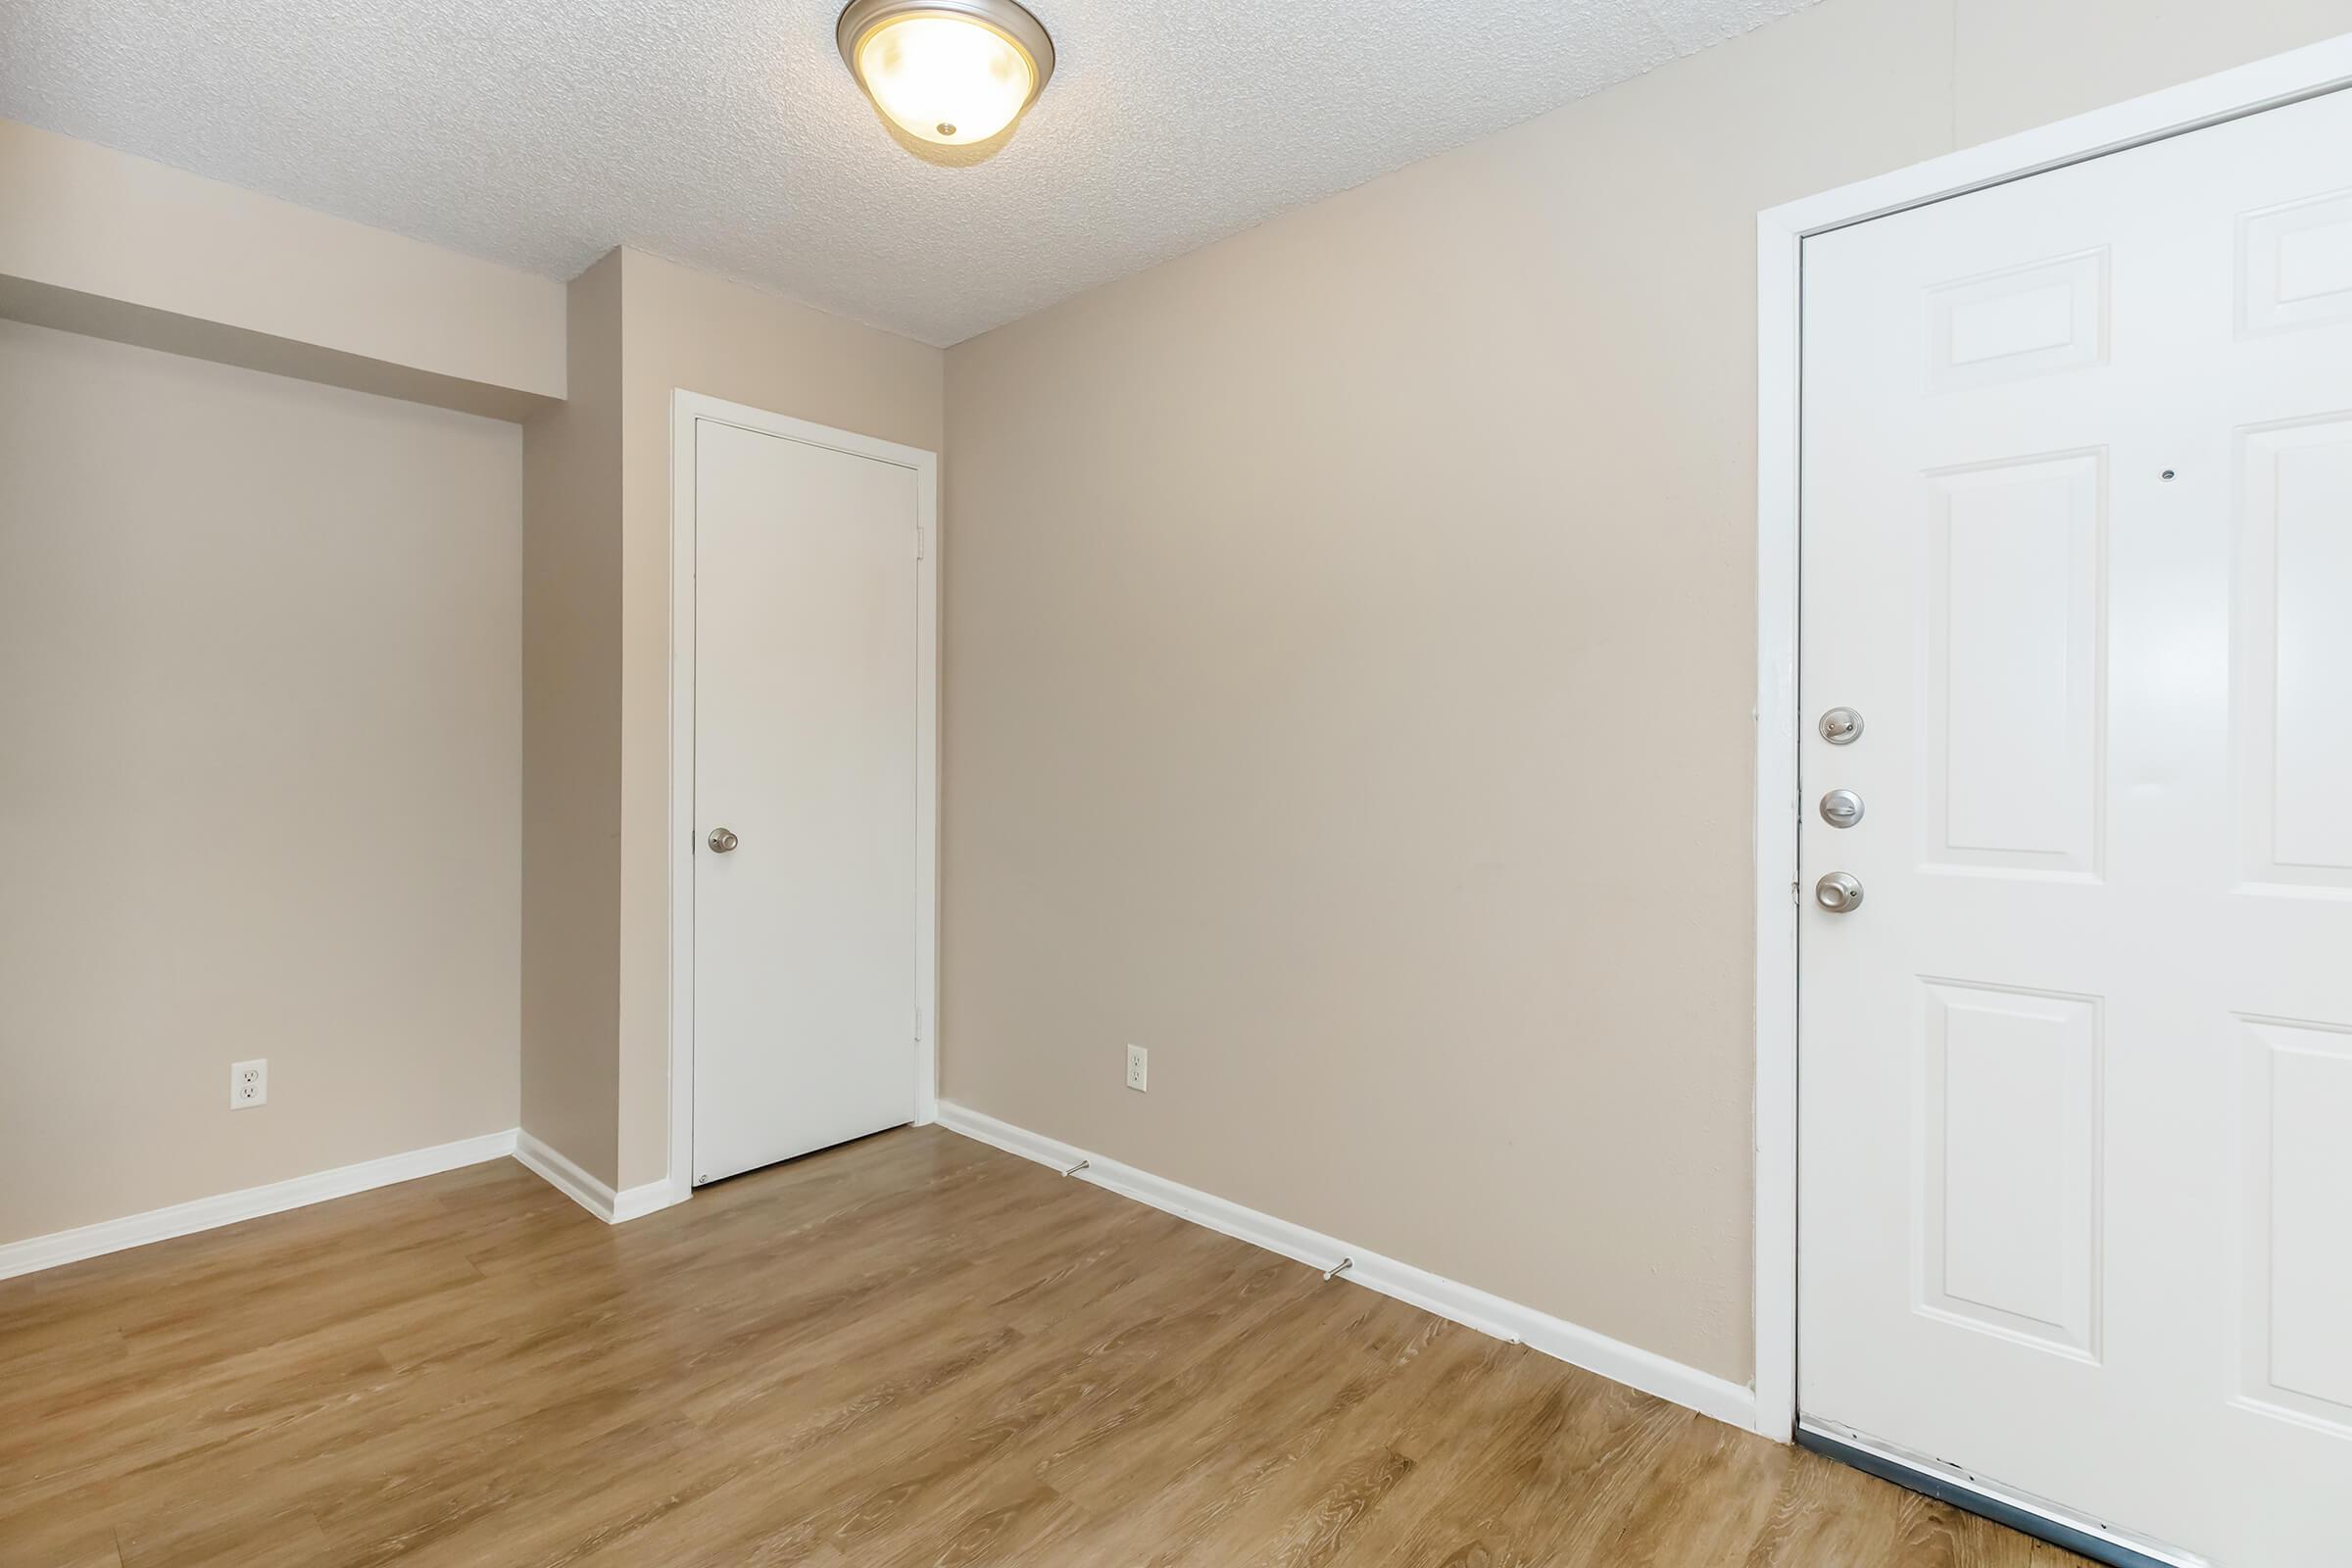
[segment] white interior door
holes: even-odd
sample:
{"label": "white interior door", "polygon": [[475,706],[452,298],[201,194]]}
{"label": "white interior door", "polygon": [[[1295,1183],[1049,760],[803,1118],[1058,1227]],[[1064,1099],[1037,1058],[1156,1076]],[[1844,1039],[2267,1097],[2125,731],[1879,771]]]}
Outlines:
{"label": "white interior door", "polygon": [[[2352,1561],[2352,93],[2338,93],[1831,233],[1805,243],[1801,835],[1799,1400],[1805,1416],[2143,1540],[2238,1568],[2341,1568]],[[1842,914],[1815,903],[1816,878],[1854,876],[1864,900]],[[1859,710],[1860,735],[1832,746],[1814,725],[1835,707]],[[1816,804],[1840,788],[1860,797],[1860,820],[1832,827]]]}
{"label": "white interior door", "polygon": [[912,1120],[916,1114],[916,742],[918,718],[918,475],[905,466],[705,418],[694,421],[695,523],[694,1180],[713,1180]]}

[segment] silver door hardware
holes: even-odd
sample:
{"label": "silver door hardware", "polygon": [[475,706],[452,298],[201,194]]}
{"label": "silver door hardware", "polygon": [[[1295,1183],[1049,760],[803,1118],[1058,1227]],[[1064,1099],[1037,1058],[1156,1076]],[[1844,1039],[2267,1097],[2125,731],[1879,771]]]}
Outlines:
{"label": "silver door hardware", "polygon": [[1829,744],[1840,746],[1851,744],[1862,734],[1864,726],[1862,717],[1856,710],[1846,707],[1836,707],[1824,713],[1819,722],[1819,733]]}
{"label": "silver door hardware", "polygon": [[1816,885],[1816,899],[1821,907],[1832,913],[1846,913],[1858,906],[1863,900],[1863,889],[1857,879],[1845,872],[1834,872],[1821,876]]}
{"label": "silver door hardware", "polygon": [[721,827],[712,831],[708,840],[710,848],[715,853],[724,854],[731,852],[737,848],[739,841],[736,834],[728,829]]}
{"label": "silver door hardware", "polygon": [[1819,808],[1822,818],[1833,827],[1847,828],[1861,820],[1864,814],[1864,805],[1858,794],[1852,790],[1840,788],[1829,792],[1822,798]]}

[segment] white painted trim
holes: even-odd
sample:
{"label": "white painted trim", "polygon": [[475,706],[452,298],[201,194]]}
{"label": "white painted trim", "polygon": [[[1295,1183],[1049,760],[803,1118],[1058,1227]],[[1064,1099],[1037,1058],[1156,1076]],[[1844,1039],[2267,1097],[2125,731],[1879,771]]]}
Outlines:
{"label": "white painted trim", "polygon": [[515,1152],[518,1133],[512,1129],[391,1155],[0,1246],[0,1280],[227,1225],[498,1158]]}
{"label": "white painted trim", "polygon": [[1797,655],[1799,564],[1797,547],[1798,455],[1794,441],[1777,439],[1783,417],[1793,432],[1799,350],[1797,248],[1766,233],[1769,214],[1758,220],[1759,489],[1755,825],[1755,1062],[1753,1152],[1753,1312],[1757,1429],[1780,1442],[1793,1441],[1795,1408],[1797,1141],[1796,1136],[1799,789]]}
{"label": "white painted trim", "polygon": [[909,467],[918,481],[918,680],[915,749],[915,982],[919,1026],[912,1044],[916,1060],[915,1123],[928,1123],[936,1117],[939,900],[938,896],[940,672],[938,455],[679,389],[673,391],[670,465],[672,487],[670,783],[668,815],[671,849],[668,889],[671,940],[670,992],[668,1189],[680,1202],[692,1194],[692,1121],[694,1052],[694,759],[696,500],[693,431],[697,420],[710,420]]}
{"label": "white painted trim", "polygon": [[1758,1430],[1787,1442],[1793,1436],[1797,1384],[1797,906],[1792,897],[1802,808],[1797,797],[1802,716],[1797,710],[1799,488],[1802,245],[1809,236],[2123,150],[2352,85],[2352,33],[1766,211],[1758,217],[1758,685],[1755,817],[1757,934],[1755,1155],[1755,1306]]}
{"label": "white painted trim", "polygon": [[937,1118],[945,1128],[1064,1172],[1085,1160],[1076,1178],[1310,1266],[1326,1270],[1347,1256],[1351,1264],[1341,1278],[1497,1338],[1510,1341],[1748,1431],[1755,1428],[1755,1402],[1749,1389],[1488,1293],[1264,1213],[943,1101]]}
{"label": "white painted trim", "polygon": [[517,1135],[513,1152],[516,1160],[607,1224],[621,1224],[683,1200],[688,1194],[666,1178],[617,1192],[539,1138],[525,1131]]}

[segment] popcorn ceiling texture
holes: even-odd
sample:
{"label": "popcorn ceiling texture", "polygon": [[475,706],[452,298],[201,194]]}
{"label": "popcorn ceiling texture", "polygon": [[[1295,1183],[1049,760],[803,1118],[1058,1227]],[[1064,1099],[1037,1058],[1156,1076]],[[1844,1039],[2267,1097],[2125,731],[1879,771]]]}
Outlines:
{"label": "popcorn ceiling texture", "polygon": [[1436,152],[1526,119],[1801,7],[1794,0],[1036,0],[1060,55],[1050,88],[996,157],[957,169],[925,162],[887,133],[835,53],[831,0],[12,0],[0,7],[0,115],[519,268],[566,279],[624,242],[942,346]]}

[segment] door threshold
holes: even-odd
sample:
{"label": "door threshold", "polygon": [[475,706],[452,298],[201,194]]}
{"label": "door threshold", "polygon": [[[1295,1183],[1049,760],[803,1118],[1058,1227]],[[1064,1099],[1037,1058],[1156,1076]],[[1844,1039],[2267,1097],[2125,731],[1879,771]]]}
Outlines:
{"label": "door threshold", "polygon": [[1800,1414],[1794,1438],[1798,1446],[1874,1476],[2113,1568],[2213,1568],[2207,1559],[2129,1537],[2050,1503],[2010,1494],[1941,1463],[1882,1444],[1854,1430]]}

